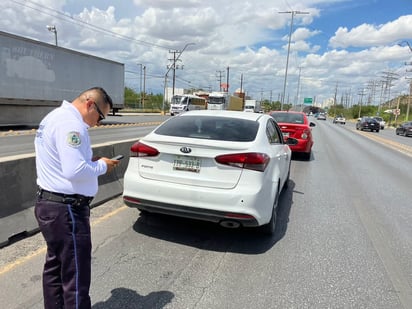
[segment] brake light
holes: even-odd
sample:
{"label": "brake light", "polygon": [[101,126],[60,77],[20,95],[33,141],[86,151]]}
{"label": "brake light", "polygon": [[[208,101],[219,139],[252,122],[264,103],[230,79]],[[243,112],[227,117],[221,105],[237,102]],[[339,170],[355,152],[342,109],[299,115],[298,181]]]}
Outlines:
{"label": "brake light", "polygon": [[215,157],[215,159],[218,163],[235,167],[247,169],[259,171],[264,171],[270,160],[269,155],[262,153],[240,153],[236,154],[232,154],[222,155]]}
{"label": "brake light", "polygon": [[148,157],[157,156],[159,153],[160,152],[156,149],[152,147],[142,143],[139,141],[132,145],[130,149],[131,153],[130,156],[133,157]]}
{"label": "brake light", "polygon": [[301,138],[306,140],[307,139],[309,138],[309,134],[310,134],[309,130],[305,129],[301,135]]}

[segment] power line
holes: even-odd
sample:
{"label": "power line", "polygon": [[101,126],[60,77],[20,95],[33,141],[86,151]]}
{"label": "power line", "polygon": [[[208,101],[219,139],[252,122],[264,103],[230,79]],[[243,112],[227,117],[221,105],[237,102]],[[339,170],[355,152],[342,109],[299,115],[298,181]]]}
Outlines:
{"label": "power line", "polygon": [[[93,30],[107,34],[112,36],[118,38],[138,43],[145,46],[156,47],[164,49],[170,49],[170,46],[166,46],[160,45],[145,41],[136,39],[131,37],[120,34],[106,29],[89,23],[79,19],[77,19],[62,12],[34,2],[27,0],[23,3],[15,0],[8,0],[18,5],[34,10],[46,15],[57,18],[62,19],[63,21],[82,26],[82,25]],[[44,10],[35,7],[35,6],[40,7]],[[28,5],[29,2],[32,6]],[[49,11],[51,12],[46,12],[45,10]]]}

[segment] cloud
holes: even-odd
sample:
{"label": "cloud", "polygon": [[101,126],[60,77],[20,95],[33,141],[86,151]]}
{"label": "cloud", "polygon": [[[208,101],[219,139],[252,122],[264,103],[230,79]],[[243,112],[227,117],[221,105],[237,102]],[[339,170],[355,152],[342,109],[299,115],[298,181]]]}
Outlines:
{"label": "cloud", "polygon": [[339,27],[334,36],[330,40],[330,45],[334,48],[362,47],[377,46],[379,45],[393,43],[397,41],[412,37],[412,15],[405,15],[391,22],[377,26],[369,24],[363,24],[350,30],[345,27]]}
{"label": "cloud", "polygon": [[[162,92],[165,73],[171,57],[170,49],[182,50],[187,43],[196,43],[185,50],[181,58],[184,69],[175,72],[180,78],[191,81],[191,86],[210,84],[216,87],[216,72],[230,67],[231,84],[234,89],[239,88],[241,74],[245,91],[267,98],[270,92],[276,98],[283,87],[291,14],[279,14],[283,11],[298,10],[311,13],[294,16],[288,73],[288,92],[295,93],[301,66],[302,90],[327,98],[336,82],[355,87],[372,78],[379,79],[382,71],[389,69],[398,70],[404,62],[411,60],[411,53],[406,45],[401,48],[398,43],[412,38],[412,15],[401,14],[392,20],[379,19],[376,24],[350,19],[350,15],[332,25],[322,25],[321,21],[332,11],[337,15],[342,7],[347,9],[359,3],[353,0],[316,0],[286,1],[249,0],[237,2],[225,0],[141,0],[114,2],[95,0],[84,2],[69,0],[16,1],[5,0],[0,3],[2,14],[0,25],[2,30],[52,44],[55,37],[45,29],[48,24],[57,25],[59,46],[84,52],[124,63],[126,70],[138,72],[138,62],[145,65],[148,78],[146,86],[156,93]],[[133,87],[138,79],[126,77],[126,85]],[[328,35],[328,29],[337,29],[333,35]],[[399,81],[394,87],[403,88]]]}

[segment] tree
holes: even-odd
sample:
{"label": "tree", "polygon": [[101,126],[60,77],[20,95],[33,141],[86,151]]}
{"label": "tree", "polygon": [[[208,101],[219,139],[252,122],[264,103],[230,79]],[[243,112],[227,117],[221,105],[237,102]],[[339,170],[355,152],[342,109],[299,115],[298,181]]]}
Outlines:
{"label": "tree", "polygon": [[128,87],[125,87],[124,98],[125,108],[136,108],[139,106],[140,100],[140,95],[137,93],[132,89]]}

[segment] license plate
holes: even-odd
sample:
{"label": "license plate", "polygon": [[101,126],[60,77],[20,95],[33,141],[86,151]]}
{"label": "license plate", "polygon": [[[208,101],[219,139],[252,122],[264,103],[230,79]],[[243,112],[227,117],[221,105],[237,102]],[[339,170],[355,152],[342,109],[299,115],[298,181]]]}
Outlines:
{"label": "license plate", "polygon": [[289,137],[289,132],[284,132],[283,135],[285,137]]}
{"label": "license plate", "polygon": [[187,171],[199,173],[200,171],[201,165],[201,161],[200,159],[196,157],[186,156],[176,156],[173,163],[173,170]]}

